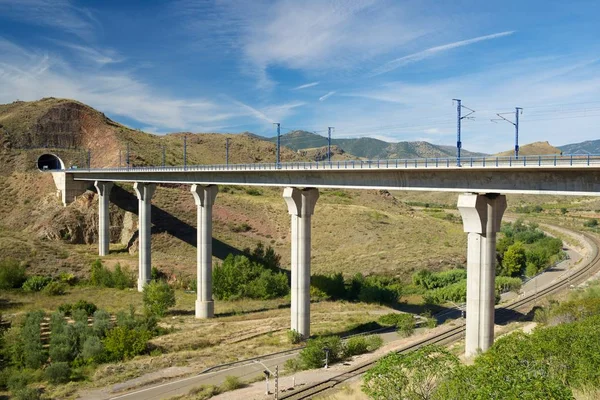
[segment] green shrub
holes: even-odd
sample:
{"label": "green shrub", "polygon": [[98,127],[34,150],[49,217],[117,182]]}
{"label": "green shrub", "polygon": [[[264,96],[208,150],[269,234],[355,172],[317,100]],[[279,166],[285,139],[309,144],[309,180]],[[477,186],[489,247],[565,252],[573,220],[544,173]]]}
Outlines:
{"label": "green shrub", "polygon": [[338,299],[342,299],[346,298],[347,293],[343,276],[341,273],[337,273],[328,276],[326,275],[312,275],[310,285],[314,287],[325,293],[328,297],[335,300]]}
{"label": "green shrub", "polygon": [[292,329],[287,332],[288,341],[292,344],[297,344],[303,341],[303,337],[300,333],[295,330]]}
{"label": "green shrub", "polygon": [[66,294],[66,286],[65,284],[60,282],[52,281],[45,286],[42,292],[47,295],[52,296],[57,296]]}
{"label": "green shrub", "polygon": [[121,326],[119,326],[110,330],[103,342],[106,350],[110,359],[116,361],[127,359],[129,359],[146,351],[148,341],[152,336],[149,331],[142,329],[131,329]]}
{"label": "green shrub", "polygon": [[284,364],[284,370],[288,373],[300,371],[304,368],[302,368],[302,363],[299,358],[300,357],[295,357],[287,360]]}
{"label": "green shrub", "polygon": [[58,279],[59,281],[64,283],[70,286],[74,286],[77,282],[78,280],[76,276],[70,273],[65,272],[61,272]]}
{"label": "green shrub", "polygon": [[5,259],[0,262],[0,289],[7,289],[20,288],[26,280],[25,267],[19,264],[16,260],[9,259]]}
{"label": "green shrub", "polygon": [[120,263],[117,263],[112,273],[112,277],[114,288],[121,289],[129,288],[134,287],[135,282],[130,271],[121,267]]}
{"label": "green shrub", "polygon": [[99,337],[104,337],[106,333],[110,328],[111,323],[110,320],[110,314],[103,310],[96,310],[93,315],[93,322],[92,329],[95,335]]}
{"label": "green shrub", "polygon": [[13,392],[15,400],[38,400],[42,398],[41,395],[40,390],[37,388],[36,388],[27,387],[23,388]]}
{"label": "green shrub", "polygon": [[343,354],[344,358],[362,354],[367,352],[367,346],[368,348],[367,342],[364,336],[355,336],[348,339],[345,343],[344,350]]}
{"label": "green shrub", "polygon": [[103,361],[105,353],[104,345],[98,336],[90,336],[84,341],[82,348],[81,355],[84,360],[89,363],[98,363]]}
{"label": "green shrub", "polygon": [[339,336],[329,336],[307,340],[306,346],[299,354],[300,362],[302,366],[302,369],[309,369],[320,368],[325,365],[325,348],[329,349],[329,355],[328,360],[330,364],[334,363],[341,360],[343,356],[343,345]]}
{"label": "green shrub", "polygon": [[225,380],[221,386],[223,392],[235,390],[247,386],[236,376],[230,376],[225,376]]}
{"label": "green shrub", "polygon": [[217,395],[221,393],[221,391],[219,387],[212,385],[200,385],[189,390],[188,396],[193,396],[193,400],[206,400]]}
{"label": "green shrub", "polygon": [[352,279],[350,293],[358,291],[356,300],[367,303],[396,304],[401,294],[401,284],[393,279],[391,278],[380,276],[373,276],[363,277],[359,274]]}
{"label": "green shrub", "polygon": [[66,315],[70,315],[76,310],[84,310],[88,316],[92,316],[97,309],[97,307],[94,303],[88,302],[84,300],[80,300],[73,304],[67,303],[61,304],[58,308],[58,310]]}
{"label": "green shrub", "polygon": [[168,309],[176,304],[175,293],[173,289],[164,281],[152,281],[143,288],[143,298],[144,306],[147,312],[158,317],[163,317]]}
{"label": "green shrub", "polygon": [[596,219],[589,219],[585,221],[583,225],[585,226],[583,227],[594,228],[598,226],[598,220]]}
{"label": "green shrub", "polygon": [[434,304],[439,304],[444,302],[449,301],[460,303],[466,301],[466,280],[465,280],[447,286],[427,291],[424,295],[424,299],[427,303]]}
{"label": "green shrub", "polygon": [[411,336],[413,334],[415,327],[415,322],[414,317],[410,314],[400,314],[401,317],[396,324],[397,332],[400,336],[405,337]]}
{"label": "green shrub", "polygon": [[416,273],[412,276],[412,280],[415,285],[428,289],[433,289],[447,286],[466,279],[466,269],[453,269],[451,270],[435,273],[428,270],[422,270]]}
{"label": "green shrub", "polygon": [[282,273],[275,273],[269,270],[263,270],[257,278],[249,282],[248,283],[243,291],[243,296],[256,299],[271,299],[285,296],[289,291],[288,280],[286,275]]}
{"label": "green shrub", "polygon": [[24,282],[22,286],[23,290],[30,292],[38,292],[45,288],[52,280],[50,277],[36,275],[30,277]]}
{"label": "green shrub", "polygon": [[380,317],[379,321],[382,325],[395,326],[397,329],[398,333],[404,336],[409,336],[413,333],[415,324],[414,318],[412,314],[402,313],[390,313]]}
{"label": "green shrub", "polygon": [[378,335],[366,335],[365,338],[367,345],[367,351],[370,352],[377,350],[379,348],[383,345],[383,339]]}
{"label": "green shrub", "polygon": [[252,260],[247,256],[242,255],[238,256],[229,255],[221,265],[217,265],[213,270],[213,288],[214,294],[217,299],[230,300],[244,297],[266,299],[277,297],[283,297],[289,293],[289,287],[287,277],[282,273],[275,272],[269,268],[278,265],[279,259],[277,256],[273,256],[266,254],[249,255],[251,257],[259,259],[265,259],[269,263],[269,267]]}
{"label": "green shrub", "polygon": [[68,382],[70,380],[70,376],[71,370],[67,362],[54,362],[48,366],[45,371],[46,376],[49,382],[55,384],[59,384]]}
{"label": "green shrub", "polygon": [[251,187],[245,189],[246,194],[253,196],[258,196],[262,195],[262,192],[258,189]]}
{"label": "green shrub", "polygon": [[[97,260],[92,263],[91,270],[90,279],[89,281],[92,286],[101,287],[105,287],[123,289],[134,286],[134,279],[131,273],[128,269],[122,268],[120,264],[116,264],[115,268],[111,271],[105,267],[100,260]],[[156,270],[154,267],[151,273],[156,274]]]}

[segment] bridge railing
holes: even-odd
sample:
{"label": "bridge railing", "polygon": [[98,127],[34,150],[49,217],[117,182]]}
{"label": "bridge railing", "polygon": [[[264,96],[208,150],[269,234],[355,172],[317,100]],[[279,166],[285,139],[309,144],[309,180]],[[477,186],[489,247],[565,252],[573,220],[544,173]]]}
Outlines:
{"label": "bridge railing", "polygon": [[176,166],[131,166],[102,168],[98,169],[82,168],[71,168],[65,171],[80,171],[129,172],[127,171],[148,172],[223,171],[255,171],[300,170],[304,171],[315,170],[381,169],[400,169],[487,168],[505,168],[509,167],[520,168],[548,166],[562,167],[573,166],[600,166],[600,155],[590,154],[558,154],[554,155],[532,155],[516,157],[512,156],[500,156],[464,157],[459,160],[455,158],[388,159],[366,160],[314,161],[301,161],[278,163],[224,164]]}

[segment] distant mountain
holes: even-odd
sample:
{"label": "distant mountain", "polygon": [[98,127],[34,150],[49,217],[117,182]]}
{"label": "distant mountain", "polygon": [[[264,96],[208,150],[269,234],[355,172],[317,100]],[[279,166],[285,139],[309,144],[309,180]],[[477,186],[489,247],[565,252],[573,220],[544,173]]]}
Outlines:
{"label": "distant mountain", "polygon": [[[415,158],[454,157],[456,154],[456,149],[451,146],[439,146],[423,141],[391,143],[377,139],[363,137],[354,139],[332,139],[332,145],[337,145],[347,153],[362,158],[372,159],[399,158]],[[296,151],[311,148],[326,146],[328,141],[325,137],[306,131],[294,131],[281,136],[281,144]],[[477,153],[462,149],[462,155],[466,157],[483,155],[483,153]],[[276,143],[277,137],[265,139]]]}
{"label": "distant mountain", "polygon": [[600,154],[600,140],[592,140],[590,141],[586,141],[578,143],[564,145],[557,147],[565,154]]}
{"label": "distant mountain", "polygon": [[[557,154],[562,153],[560,149],[551,145],[546,141],[540,141],[520,146],[519,151],[519,155],[527,156],[528,155],[542,155]],[[509,156],[514,155],[514,149],[495,154],[498,156]]]}

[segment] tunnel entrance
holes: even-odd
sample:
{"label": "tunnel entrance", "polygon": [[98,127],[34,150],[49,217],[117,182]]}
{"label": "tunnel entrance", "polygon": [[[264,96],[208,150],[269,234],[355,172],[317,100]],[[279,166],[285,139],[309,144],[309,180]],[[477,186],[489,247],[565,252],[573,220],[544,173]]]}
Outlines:
{"label": "tunnel entrance", "polygon": [[64,169],[64,164],[62,160],[57,156],[53,154],[43,154],[38,158],[37,163],[38,169],[41,171],[59,170]]}

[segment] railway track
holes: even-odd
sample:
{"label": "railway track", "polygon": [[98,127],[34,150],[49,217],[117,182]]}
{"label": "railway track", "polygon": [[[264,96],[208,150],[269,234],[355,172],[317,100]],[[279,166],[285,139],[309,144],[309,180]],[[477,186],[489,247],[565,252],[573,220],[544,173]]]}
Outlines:
{"label": "railway track", "polygon": [[[587,264],[569,275],[567,279],[545,287],[533,294],[522,297],[507,305],[496,309],[495,318],[495,323],[502,323],[514,319],[515,313],[528,308],[539,299],[558,292],[570,286],[581,283],[600,268],[600,241],[595,237],[583,232],[584,236],[594,244],[592,252],[592,260]],[[279,399],[295,400],[308,399],[328,391],[340,384],[364,373],[373,366],[379,360],[373,360],[355,365],[350,369],[325,381],[298,389],[291,393],[280,394]],[[436,336],[419,341],[398,350],[399,353],[407,353],[418,349],[424,346],[432,344],[444,345],[456,342],[464,337],[465,326],[463,322],[462,324],[447,330]]]}

